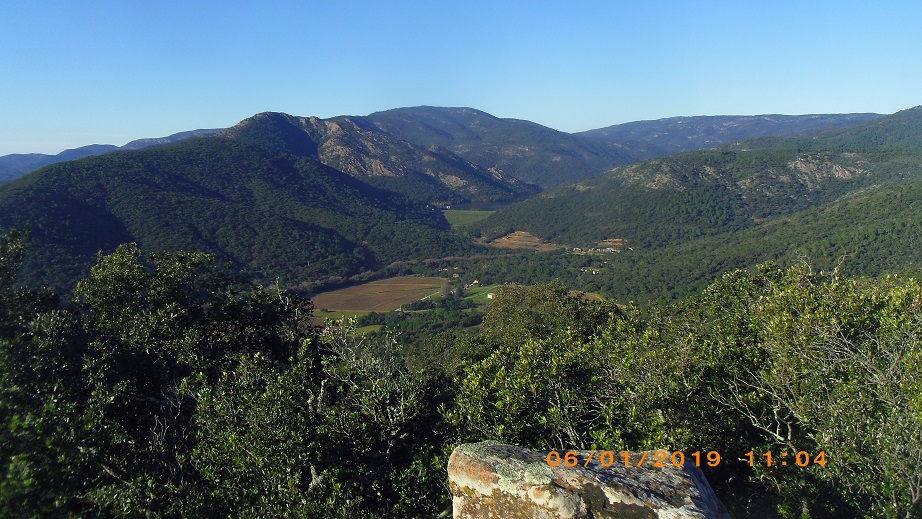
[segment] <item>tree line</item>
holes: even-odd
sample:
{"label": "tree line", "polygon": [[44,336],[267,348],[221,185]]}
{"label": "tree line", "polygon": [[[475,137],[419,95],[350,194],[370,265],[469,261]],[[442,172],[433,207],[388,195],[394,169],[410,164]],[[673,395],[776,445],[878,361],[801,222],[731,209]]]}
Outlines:
{"label": "tree line", "polygon": [[[130,243],[99,257],[89,276],[79,282],[66,301],[49,292],[18,288],[15,276],[27,247],[27,235],[18,229],[0,236],[0,515],[198,516],[432,517],[451,509],[444,466],[454,445],[488,438],[541,449],[718,451],[725,460],[705,473],[733,514],[749,517],[922,517],[922,283],[896,275],[877,279],[848,277],[835,269],[820,273],[804,263],[784,268],[774,264],[724,274],[699,293],[672,303],[637,307],[583,298],[561,283],[500,287],[476,331],[437,331],[406,349],[400,335],[361,336],[347,322],[313,327],[309,301],[235,277],[209,254],[177,252],[147,255]],[[766,466],[765,453],[825,452],[826,464]],[[444,312],[464,310],[449,301]]]}

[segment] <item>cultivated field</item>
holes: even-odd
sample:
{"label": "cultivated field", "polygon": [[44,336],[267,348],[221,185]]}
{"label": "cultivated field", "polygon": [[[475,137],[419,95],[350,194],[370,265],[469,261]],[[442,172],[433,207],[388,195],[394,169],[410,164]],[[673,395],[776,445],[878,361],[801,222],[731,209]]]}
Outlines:
{"label": "cultivated field", "polygon": [[528,232],[524,231],[515,231],[515,232],[499,238],[489,243],[492,246],[501,248],[522,249],[532,249],[538,251],[551,251],[561,248],[562,246],[551,243],[544,242],[539,238]]}
{"label": "cultivated field", "polygon": [[329,292],[318,294],[312,298],[315,308],[336,311],[370,311],[383,312],[396,310],[404,304],[410,303],[438,293],[446,281],[444,278],[404,276],[385,279]]}
{"label": "cultivated field", "polygon": [[467,227],[490,216],[495,211],[467,210],[444,210],[442,211],[446,218],[453,227]]}

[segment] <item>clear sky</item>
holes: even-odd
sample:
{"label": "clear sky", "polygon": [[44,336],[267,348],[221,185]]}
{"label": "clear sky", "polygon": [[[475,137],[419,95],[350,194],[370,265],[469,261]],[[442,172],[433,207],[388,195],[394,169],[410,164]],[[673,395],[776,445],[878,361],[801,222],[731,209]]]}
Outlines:
{"label": "clear sky", "polygon": [[684,115],[871,112],[888,113],[922,104],[922,3],[918,1],[618,1],[390,1],[310,0],[288,1],[0,0],[0,154],[31,152],[53,153],[89,143],[123,144],[137,138],[162,136],[190,129],[229,126],[257,112],[278,111],[305,116],[362,115],[395,107],[423,105],[475,107],[498,116],[526,119],[567,132],[580,131],[630,121]]}

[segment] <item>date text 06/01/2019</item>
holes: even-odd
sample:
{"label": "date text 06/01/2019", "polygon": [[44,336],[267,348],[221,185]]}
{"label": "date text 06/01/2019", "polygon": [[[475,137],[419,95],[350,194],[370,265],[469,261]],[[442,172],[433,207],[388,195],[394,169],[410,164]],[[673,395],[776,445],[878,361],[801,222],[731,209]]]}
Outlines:
{"label": "date text 06/01/2019", "polygon": [[[594,461],[604,467],[613,466],[621,458],[625,467],[640,467],[647,461],[654,467],[683,466],[687,459],[699,467],[703,464],[714,468],[721,463],[722,457],[716,450],[705,453],[698,451],[692,452],[687,455],[682,451],[643,451],[639,453],[603,451],[588,451],[583,453],[570,450],[561,455],[557,450],[548,452],[546,459],[548,465],[554,467],[561,465],[572,467],[579,465],[587,467]],[[815,456],[803,450],[790,454],[786,451],[774,455],[770,450],[760,455],[750,451],[743,456],[748,459],[750,466],[763,465],[770,467],[789,464],[804,467],[814,465],[826,466],[827,461],[825,451],[819,451]]]}

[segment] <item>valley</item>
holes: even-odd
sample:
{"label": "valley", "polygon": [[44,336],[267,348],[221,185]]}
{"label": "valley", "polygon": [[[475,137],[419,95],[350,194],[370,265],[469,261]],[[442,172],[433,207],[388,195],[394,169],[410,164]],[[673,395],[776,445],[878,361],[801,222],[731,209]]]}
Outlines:
{"label": "valley", "polygon": [[[0,186],[0,414],[7,431],[0,452],[11,468],[0,494],[45,511],[151,510],[164,515],[324,516],[332,506],[354,516],[434,516],[451,509],[443,478],[448,454],[456,443],[487,438],[538,448],[747,452],[823,450],[833,462],[797,472],[736,462],[706,469],[706,477],[734,514],[743,517],[795,516],[808,506],[812,517],[844,517],[866,510],[916,512],[922,423],[919,419],[922,240],[922,106],[887,115],[743,116],[646,121],[572,134],[467,108],[416,107],[324,119],[264,111],[221,131],[50,164]],[[28,481],[53,481],[55,500]]]}

